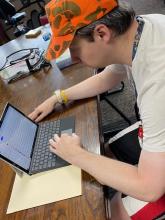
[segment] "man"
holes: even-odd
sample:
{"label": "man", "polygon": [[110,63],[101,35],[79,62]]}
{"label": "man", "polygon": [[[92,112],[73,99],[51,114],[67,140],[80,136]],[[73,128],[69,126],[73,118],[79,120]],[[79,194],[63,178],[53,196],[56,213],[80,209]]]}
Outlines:
{"label": "man", "polygon": [[[133,9],[125,6],[120,6],[116,0],[95,0],[91,1],[83,0],[56,0],[49,3],[46,8],[53,35],[45,58],[50,59],[58,58],[69,46],[72,58],[92,67],[106,67],[104,71],[68,89],[55,91],[55,94],[40,105],[28,117],[38,122],[53,110],[56,103],[65,103],[70,100],[76,100],[84,98],[91,97],[104,92],[112,88],[126,77],[126,71],[133,78],[137,94],[137,100],[143,131],[143,135],[141,138],[141,151],[138,165],[136,166],[116,160],[93,154],[81,148],[80,138],[75,134],[71,136],[64,134],[59,137],[56,133],[50,141],[50,150],[64,159],[88,172],[105,185],[112,187],[116,190],[139,200],[150,202],[155,201],[164,195],[165,191],[165,119],[164,108],[165,82],[165,16],[161,15],[148,15],[136,18]],[[121,194],[117,193],[112,200],[112,219],[130,219],[121,201]]]}

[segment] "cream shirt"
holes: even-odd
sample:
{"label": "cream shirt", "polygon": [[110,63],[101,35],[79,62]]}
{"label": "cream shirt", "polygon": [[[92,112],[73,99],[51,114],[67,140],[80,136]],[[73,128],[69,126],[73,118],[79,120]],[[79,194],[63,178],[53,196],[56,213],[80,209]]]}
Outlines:
{"label": "cream shirt", "polygon": [[117,72],[122,72],[126,71],[129,78],[133,77],[137,92],[137,102],[142,122],[143,128],[143,142],[141,145],[142,149],[152,152],[165,152],[165,15],[155,14],[151,14],[149,15],[144,15],[142,16],[145,21],[144,29],[141,36],[136,54],[132,64],[132,68],[125,65],[115,64],[111,66],[111,70]]}

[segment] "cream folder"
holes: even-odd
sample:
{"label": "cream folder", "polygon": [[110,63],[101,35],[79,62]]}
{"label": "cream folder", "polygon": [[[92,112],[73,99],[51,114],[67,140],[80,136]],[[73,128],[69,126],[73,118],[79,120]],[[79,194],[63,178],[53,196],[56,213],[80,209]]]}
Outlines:
{"label": "cream folder", "polygon": [[81,171],[79,168],[71,165],[65,167],[49,171],[44,172],[30,176],[25,174],[21,177],[16,174],[10,199],[7,211],[7,214],[19,211],[46,204],[78,196],[82,194],[81,177]]}

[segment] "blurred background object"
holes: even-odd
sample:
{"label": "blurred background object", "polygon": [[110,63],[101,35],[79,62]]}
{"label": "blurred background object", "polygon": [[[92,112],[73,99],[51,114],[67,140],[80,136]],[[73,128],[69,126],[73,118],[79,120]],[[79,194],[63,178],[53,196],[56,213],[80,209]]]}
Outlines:
{"label": "blurred background object", "polygon": [[8,37],[6,38],[2,38],[1,33],[3,31],[0,31],[0,44],[2,44],[19,36],[24,33],[25,33],[29,30],[35,29],[36,28],[47,23],[47,21],[45,13],[45,5],[50,1],[48,0],[0,0],[0,18],[1,28],[0,30],[3,30]]}
{"label": "blurred background object", "polygon": [[8,42],[10,40],[6,33],[5,34],[4,28],[0,20],[0,45],[4,45],[3,44]]}
{"label": "blurred background object", "polygon": [[4,19],[5,24],[10,26],[13,27],[14,27],[14,32],[13,32],[15,37],[19,37],[21,35],[25,33],[30,29],[24,25],[22,20],[26,17],[26,13],[24,12],[17,12],[14,5],[9,2],[10,1],[5,0],[1,0],[0,3],[0,17],[3,21]]}

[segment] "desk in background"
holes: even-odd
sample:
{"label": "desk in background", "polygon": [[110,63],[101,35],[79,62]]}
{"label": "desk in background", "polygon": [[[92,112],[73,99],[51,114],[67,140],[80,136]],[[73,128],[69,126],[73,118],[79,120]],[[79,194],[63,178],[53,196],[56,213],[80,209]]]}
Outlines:
{"label": "desk in background", "polygon": [[[0,160],[0,219],[5,220],[46,220],[50,219],[55,220],[59,219],[62,220],[105,220],[104,196],[101,185],[92,177],[83,171],[82,174],[82,196],[77,197],[57,202],[7,215],[5,214],[10,197],[15,174],[11,168],[4,162]],[[6,103],[9,102],[18,108],[26,114],[29,114],[37,106],[50,96],[54,90],[61,88],[67,88],[91,76],[93,72],[91,69],[79,64],[74,65],[66,69],[61,72],[57,67],[55,63],[53,63],[53,67],[47,74],[42,70],[39,72],[10,84],[5,84],[0,78],[0,114],[1,114]],[[90,99],[82,100],[71,103],[64,107],[59,106],[56,112],[54,112],[45,120],[50,120],[71,115],[75,115],[76,119],[76,132],[81,138],[84,148],[95,153],[100,154],[100,147],[98,121],[97,104],[95,97]],[[38,39],[28,40],[22,36],[0,47],[0,67],[6,56],[15,50],[16,50],[28,47],[39,46],[43,46],[43,40],[39,37]]]}

